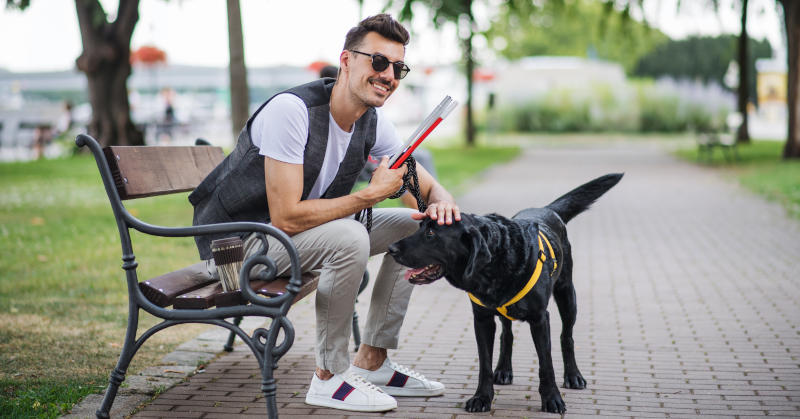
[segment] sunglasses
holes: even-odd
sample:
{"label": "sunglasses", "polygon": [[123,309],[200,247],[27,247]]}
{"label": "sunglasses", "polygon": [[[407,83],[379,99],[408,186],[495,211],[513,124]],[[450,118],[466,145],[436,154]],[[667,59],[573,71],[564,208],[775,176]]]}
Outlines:
{"label": "sunglasses", "polygon": [[400,61],[392,62],[386,57],[380,54],[369,54],[355,50],[350,50],[351,52],[371,57],[373,70],[380,72],[384,71],[392,63],[395,79],[399,80],[404,78],[409,73],[410,69],[404,62]]}

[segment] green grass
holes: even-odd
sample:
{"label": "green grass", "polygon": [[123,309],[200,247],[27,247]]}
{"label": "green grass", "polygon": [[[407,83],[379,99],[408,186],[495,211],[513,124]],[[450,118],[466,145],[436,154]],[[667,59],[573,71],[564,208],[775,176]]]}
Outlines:
{"label": "green grass", "polygon": [[[772,201],[782,204],[789,214],[796,218],[800,218],[800,160],[782,160],[782,154],[784,143],[775,141],[754,141],[751,143],[738,146],[739,159],[731,162],[727,161],[720,150],[714,150],[711,161],[700,163],[708,166],[716,168],[737,179],[742,185]],[[677,151],[677,155],[684,159],[691,161],[697,161],[697,148],[688,148]]]}
{"label": "green grass", "polygon": [[471,148],[458,146],[445,148],[429,148],[433,156],[437,170],[438,180],[445,188],[456,196],[466,191],[470,186],[472,178],[495,164],[507,162],[520,154],[520,148],[515,146],[500,147],[478,146]]}
{"label": "green grass", "polygon": [[2,402],[0,416],[12,418],[35,417],[57,417],[66,412],[76,403],[88,394],[99,392],[105,387],[105,383],[98,385],[99,382],[69,379],[60,380],[43,380],[39,382],[31,382],[21,385],[13,380],[0,380],[0,386],[4,391]]}
{"label": "green grass", "polygon": [[[127,297],[118,231],[94,161],[89,155],[69,158],[20,163],[0,163],[0,325],[0,417],[58,417],[84,396],[104,388],[121,349],[127,320]],[[510,160],[520,151],[517,147],[467,149],[452,147],[433,149],[440,179],[449,189],[458,191],[473,176],[492,165]],[[132,233],[140,280],[185,266],[198,259],[193,239],[156,238]],[[190,225],[193,215],[185,194],[128,201],[127,207],[136,216],[150,223],[171,226]],[[195,335],[205,326],[184,325],[171,328],[170,333],[158,333],[138,352],[128,372],[129,376],[154,363],[179,344]],[[156,318],[142,312],[139,330],[155,324]]]}

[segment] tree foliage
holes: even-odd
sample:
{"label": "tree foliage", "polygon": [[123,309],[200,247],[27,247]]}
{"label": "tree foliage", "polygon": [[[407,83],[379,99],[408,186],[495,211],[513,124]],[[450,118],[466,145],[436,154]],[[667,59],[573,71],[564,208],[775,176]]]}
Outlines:
{"label": "tree foliage", "polygon": [[486,34],[490,41],[505,58],[512,59],[538,55],[575,56],[597,58],[620,63],[629,73],[633,70],[639,58],[668,40],[665,34],[629,17],[629,8],[618,9],[611,4],[593,0],[575,0],[573,1],[519,2],[506,3]]}
{"label": "tree foliage", "polygon": [[23,10],[27,8],[30,4],[30,0],[6,0],[6,7],[10,9],[17,8],[15,9]]}
{"label": "tree foliage", "polygon": [[[737,59],[737,35],[722,35],[714,37],[690,37],[684,40],[671,40],[657,47],[650,53],[642,57],[635,66],[634,74],[639,76],[652,77],[670,76],[676,78],[700,79],[705,82],[714,81],[724,86],[724,77],[730,63]],[[750,98],[755,98],[755,60],[761,58],[769,58],[772,53],[770,43],[766,40],[759,41],[749,38],[749,45],[750,52],[748,61],[750,94]]]}

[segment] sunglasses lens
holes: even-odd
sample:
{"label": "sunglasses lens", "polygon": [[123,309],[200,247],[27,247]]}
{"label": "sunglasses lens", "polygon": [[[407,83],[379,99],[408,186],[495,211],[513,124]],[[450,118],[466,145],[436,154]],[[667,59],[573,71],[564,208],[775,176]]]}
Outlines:
{"label": "sunglasses lens", "polygon": [[381,72],[385,70],[388,66],[389,64],[389,60],[385,57],[381,55],[372,55],[372,66],[375,71]]}
{"label": "sunglasses lens", "polygon": [[407,65],[400,63],[394,63],[393,70],[394,68],[394,74],[396,79],[402,79],[407,75],[410,70],[410,69]]}
{"label": "sunglasses lens", "polygon": [[396,79],[403,79],[407,75],[410,70],[408,66],[401,62],[390,62],[388,58],[382,55],[378,54],[368,54],[357,51],[353,51],[360,54],[369,55],[372,61],[372,67],[374,71],[381,72],[387,69],[390,63],[392,64],[394,75]]}

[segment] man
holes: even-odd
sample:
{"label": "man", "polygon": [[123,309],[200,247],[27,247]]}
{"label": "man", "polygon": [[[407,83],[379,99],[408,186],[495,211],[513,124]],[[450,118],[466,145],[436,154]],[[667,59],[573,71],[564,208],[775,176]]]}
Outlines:
{"label": "man", "polygon": [[[362,344],[350,366],[348,349],[355,299],[370,254],[384,253],[390,244],[411,234],[418,226],[418,221],[428,216],[442,224],[460,220],[459,210],[451,195],[418,165],[421,194],[430,205],[424,214],[408,209],[375,209],[371,233],[352,215],[393,195],[401,186],[404,169],[389,170],[387,156],[399,153],[401,144],[391,123],[376,109],[383,105],[409,70],[403,61],[409,35],[405,28],[385,13],[365,19],[348,32],[340,59],[340,73],[338,79],[321,79],[274,96],[255,112],[240,134],[235,150],[188,197],[195,207],[194,224],[242,220],[268,222],[291,236],[300,256],[302,270],[320,273],[315,305],[317,322],[316,369],[305,400],[309,404],[357,411],[384,411],[396,408],[395,396],[436,396],[444,393],[444,386],[388,359],[386,350],[397,348],[399,332],[413,287],[403,277],[406,270],[387,255],[376,278]],[[369,154],[382,159],[368,187],[351,194],[352,187]],[[279,274],[287,271],[290,263],[278,242],[270,238],[268,255],[275,261]],[[255,234],[245,238],[245,255],[256,253],[263,247]],[[196,238],[202,259],[211,260],[209,244],[214,237]]]}

